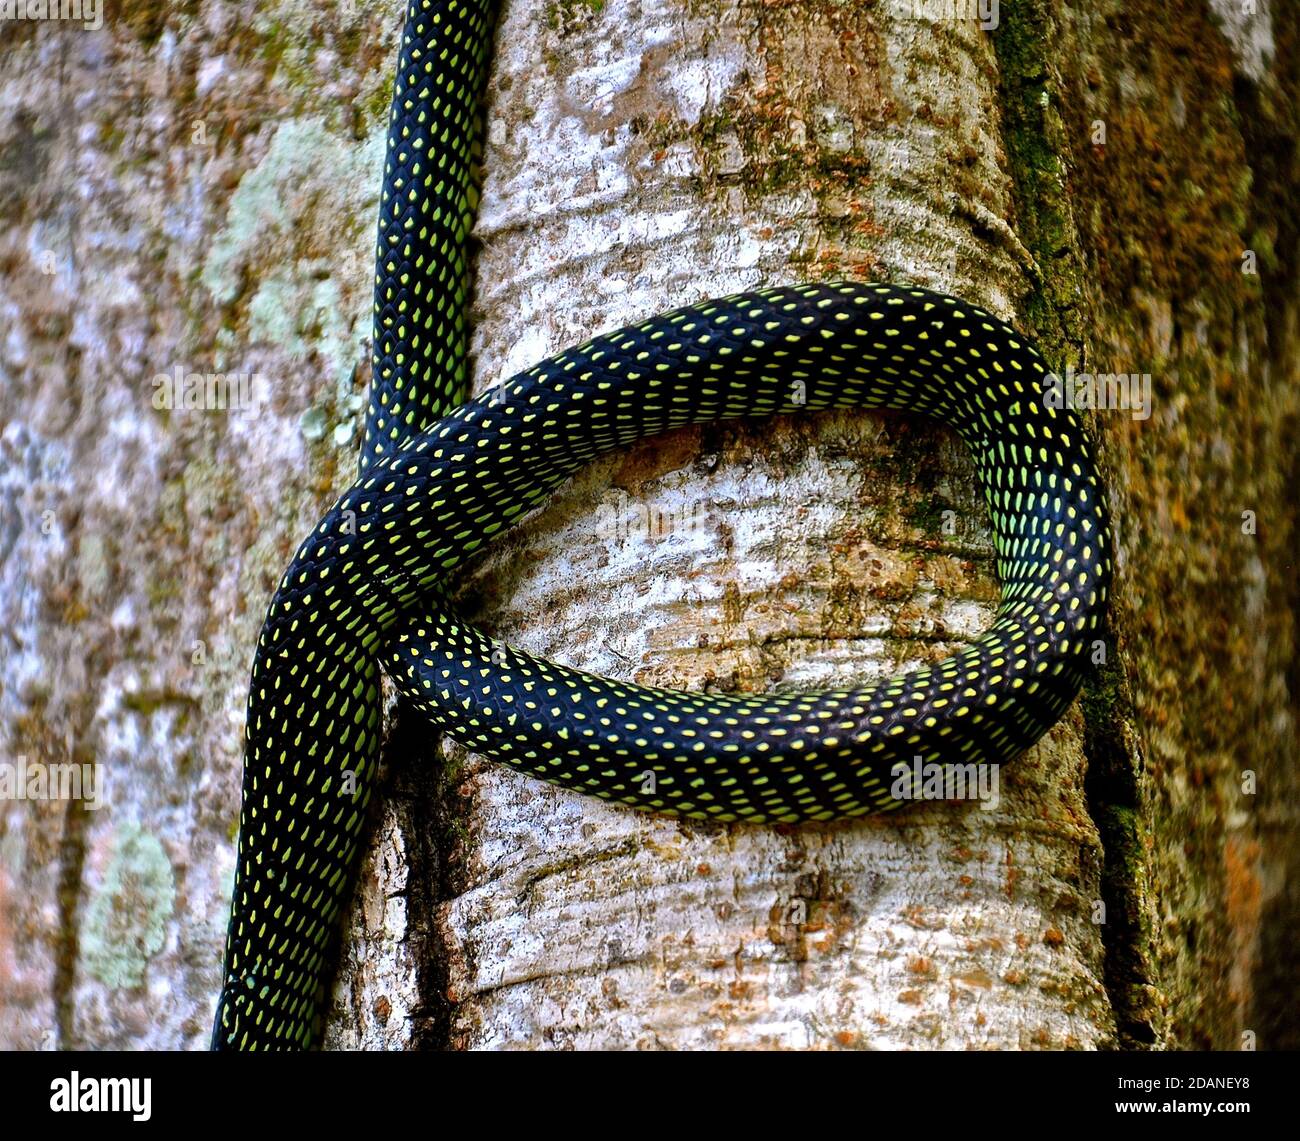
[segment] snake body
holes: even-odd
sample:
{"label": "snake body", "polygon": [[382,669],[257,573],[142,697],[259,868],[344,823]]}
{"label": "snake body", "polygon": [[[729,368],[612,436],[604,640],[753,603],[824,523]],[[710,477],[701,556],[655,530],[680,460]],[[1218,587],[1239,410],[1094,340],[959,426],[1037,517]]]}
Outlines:
{"label": "snake body", "polygon": [[[467,238],[473,215],[477,125],[493,22],[488,0],[410,0],[395,83],[378,237],[372,395],[359,477],[300,546],[272,599],[255,654],[250,690],[236,883],[213,1046],[224,1048],[305,1048],[315,1041],[374,776],[379,734],[378,671],[381,661],[400,691],[437,729],[481,754],[565,787],[650,811],[721,821],[789,823],[850,817],[898,807],[895,765],[919,758],[944,765],[1001,764],[1037,740],[1061,716],[1081,686],[1088,646],[1103,617],[1112,567],[1107,512],[1088,442],[1078,416],[1043,399],[1044,359],[1024,337],[980,307],[909,285],[843,282],[777,287],[701,302],[589,340],[461,404],[467,357]],[[443,600],[455,570],[596,456],[680,425],[837,407],[892,408],[935,417],[951,425],[970,448],[991,516],[1002,595],[995,621],[976,641],[950,658],[865,687],[824,693],[700,694],[650,689],[581,673],[501,645],[458,619]]]}

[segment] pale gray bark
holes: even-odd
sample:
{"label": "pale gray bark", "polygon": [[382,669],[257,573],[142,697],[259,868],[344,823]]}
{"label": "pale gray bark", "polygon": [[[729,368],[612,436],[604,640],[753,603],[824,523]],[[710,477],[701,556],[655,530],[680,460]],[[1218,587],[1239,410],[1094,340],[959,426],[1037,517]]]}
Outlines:
{"label": "pale gray bark", "polygon": [[[487,765],[394,715],[384,794],[352,916],[327,1041],[330,1046],[575,1047],[1016,1048],[1275,1043],[1291,1033],[1274,1000],[1295,968],[1284,935],[1295,916],[1291,697],[1294,508],[1285,491],[1295,460],[1295,237],[1281,204],[1288,167],[1269,149],[1296,132],[1296,77],[1277,69],[1269,5],[1251,22],[1192,3],[1127,12],[1144,39],[1130,44],[1099,2],[1066,11],[1025,3],[994,34],[913,3],[573,2],[506,6],[492,79],[475,306],[478,391],[566,345],[673,305],[752,286],[842,275],[918,282],[972,299],[1036,334],[1054,362],[1154,371],[1157,411],[1144,426],[1108,413],[1095,418],[1120,526],[1122,560],[1111,671],[1044,741],[1003,773],[999,806],[926,805],[891,818],[796,829],[704,826],[621,811]],[[107,808],[0,804],[0,1046],[201,1046],[209,1028],[230,887],[246,674],[266,599],[299,538],[352,475],[368,349],[372,229],[400,4],[206,3],[134,5],[99,31],[24,27],[0,64],[0,416],[6,539],[0,571],[0,751],[108,766]],[[980,630],[997,604],[989,538],[970,463],[953,436],[919,421],[861,413],[684,430],[595,464],[490,554],[463,587],[461,603],[499,637],[568,664],[646,683],[698,689],[847,686],[944,654]],[[273,394],[250,415],[154,412],[152,377],[177,368],[262,373]],[[1261,249],[1261,279],[1245,281],[1236,259],[1248,243]],[[1246,507],[1262,522],[1248,545],[1237,524]],[[1259,772],[1259,798],[1241,796],[1241,770]]]}

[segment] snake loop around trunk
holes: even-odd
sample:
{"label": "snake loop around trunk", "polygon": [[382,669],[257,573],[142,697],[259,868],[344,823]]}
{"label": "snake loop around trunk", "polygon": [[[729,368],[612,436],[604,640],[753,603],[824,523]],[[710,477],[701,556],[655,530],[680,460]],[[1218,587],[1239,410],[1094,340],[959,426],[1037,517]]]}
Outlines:
{"label": "snake loop around trunk", "polygon": [[[237,876],[213,1046],[224,1048],[305,1048],[315,1041],[374,776],[380,729],[379,666],[434,727],[479,753],[565,787],[650,811],[757,824],[851,817],[898,807],[895,766],[918,757],[944,765],[998,764],[1015,756],[1054,725],[1081,686],[1088,645],[1103,618],[1112,566],[1105,500],[1081,420],[1044,399],[1045,362],[1030,342],[980,307],[912,286],[845,281],[759,289],[661,314],[567,350],[466,403],[468,265],[479,117],[493,27],[487,0],[410,0],[394,89],[377,246],[372,395],[359,477],[302,543],[272,599],[256,650],[250,686]],[[949,423],[971,450],[991,517],[1002,595],[995,621],[975,642],[946,660],[859,689],[738,695],[677,693],[596,677],[499,645],[457,618],[442,601],[458,567],[598,455],[682,425],[827,408],[899,408]]]}

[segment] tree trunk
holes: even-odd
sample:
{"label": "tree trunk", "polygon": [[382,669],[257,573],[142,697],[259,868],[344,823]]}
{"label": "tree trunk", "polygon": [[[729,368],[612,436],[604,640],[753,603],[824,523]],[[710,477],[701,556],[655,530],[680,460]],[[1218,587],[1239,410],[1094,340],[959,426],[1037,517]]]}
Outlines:
{"label": "tree trunk", "polygon": [[[1118,524],[1120,570],[1096,682],[1049,736],[1003,773],[996,803],[924,804],[887,818],[794,828],[702,825],[616,809],[484,763],[392,708],[384,791],[347,936],[325,1044],[338,1047],[1082,1048],[1294,1046],[1297,843],[1294,709],[1298,245],[1292,209],[1299,110],[1293,6],[1229,3],[1003,4],[993,30],[927,0],[736,4],[730,0],[560,0],[504,8],[491,84],[475,300],[476,392],[570,344],[668,307],[759,285],[842,276],[918,282],[987,306],[1033,336],[1060,371],[1151,374],[1151,414],[1088,412]],[[0,1047],[200,1046],[207,1041],[231,886],[247,670],[267,599],[300,538],[353,474],[367,372],[373,229],[401,4],[139,3],[108,11],[104,29],[13,24],[0,69],[0,447],[5,535],[0,573],[0,758],[103,764],[106,803],[17,800],[0,806]],[[836,413],[681,430],[594,464],[492,551],[461,584],[459,606],[502,640],[582,668],[659,686],[725,690],[850,686],[953,651],[989,621],[998,600],[987,521],[968,456],[947,430],[902,416]],[[155,376],[179,372],[262,377],[250,412],[157,409]]]}

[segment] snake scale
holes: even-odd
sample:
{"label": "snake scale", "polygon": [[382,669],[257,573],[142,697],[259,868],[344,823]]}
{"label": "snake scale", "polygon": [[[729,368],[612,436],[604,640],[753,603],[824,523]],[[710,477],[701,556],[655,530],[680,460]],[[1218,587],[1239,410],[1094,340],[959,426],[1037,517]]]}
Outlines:
{"label": "snake scale", "polygon": [[[435,728],[481,754],[551,783],[642,809],[702,819],[754,823],[829,820],[895,808],[893,765],[916,758],[947,765],[1003,763],[1037,740],[1061,715],[1082,685],[1088,640],[1103,618],[1112,566],[1105,500],[1080,418],[1043,400],[1044,359],[1027,340],[979,306],[910,286],[846,281],[771,288],[701,302],[592,339],[461,403],[468,378],[468,241],[475,206],[479,127],[494,21],[491,0],[409,0],[394,87],[377,243],[372,390],[359,477],[302,543],[273,596],[257,645],[249,693],[236,881],[212,1045],[224,1049],[304,1048],[315,1044],[375,773],[380,729],[379,667]],[[835,407],[892,408],[935,417],[951,425],[971,450],[991,517],[1002,595],[993,625],[955,656],[866,687],[825,693],[703,694],[648,689],[575,671],[500,645],[457,619],[444,600],[455,570],[596,456],[681,425]]]}

